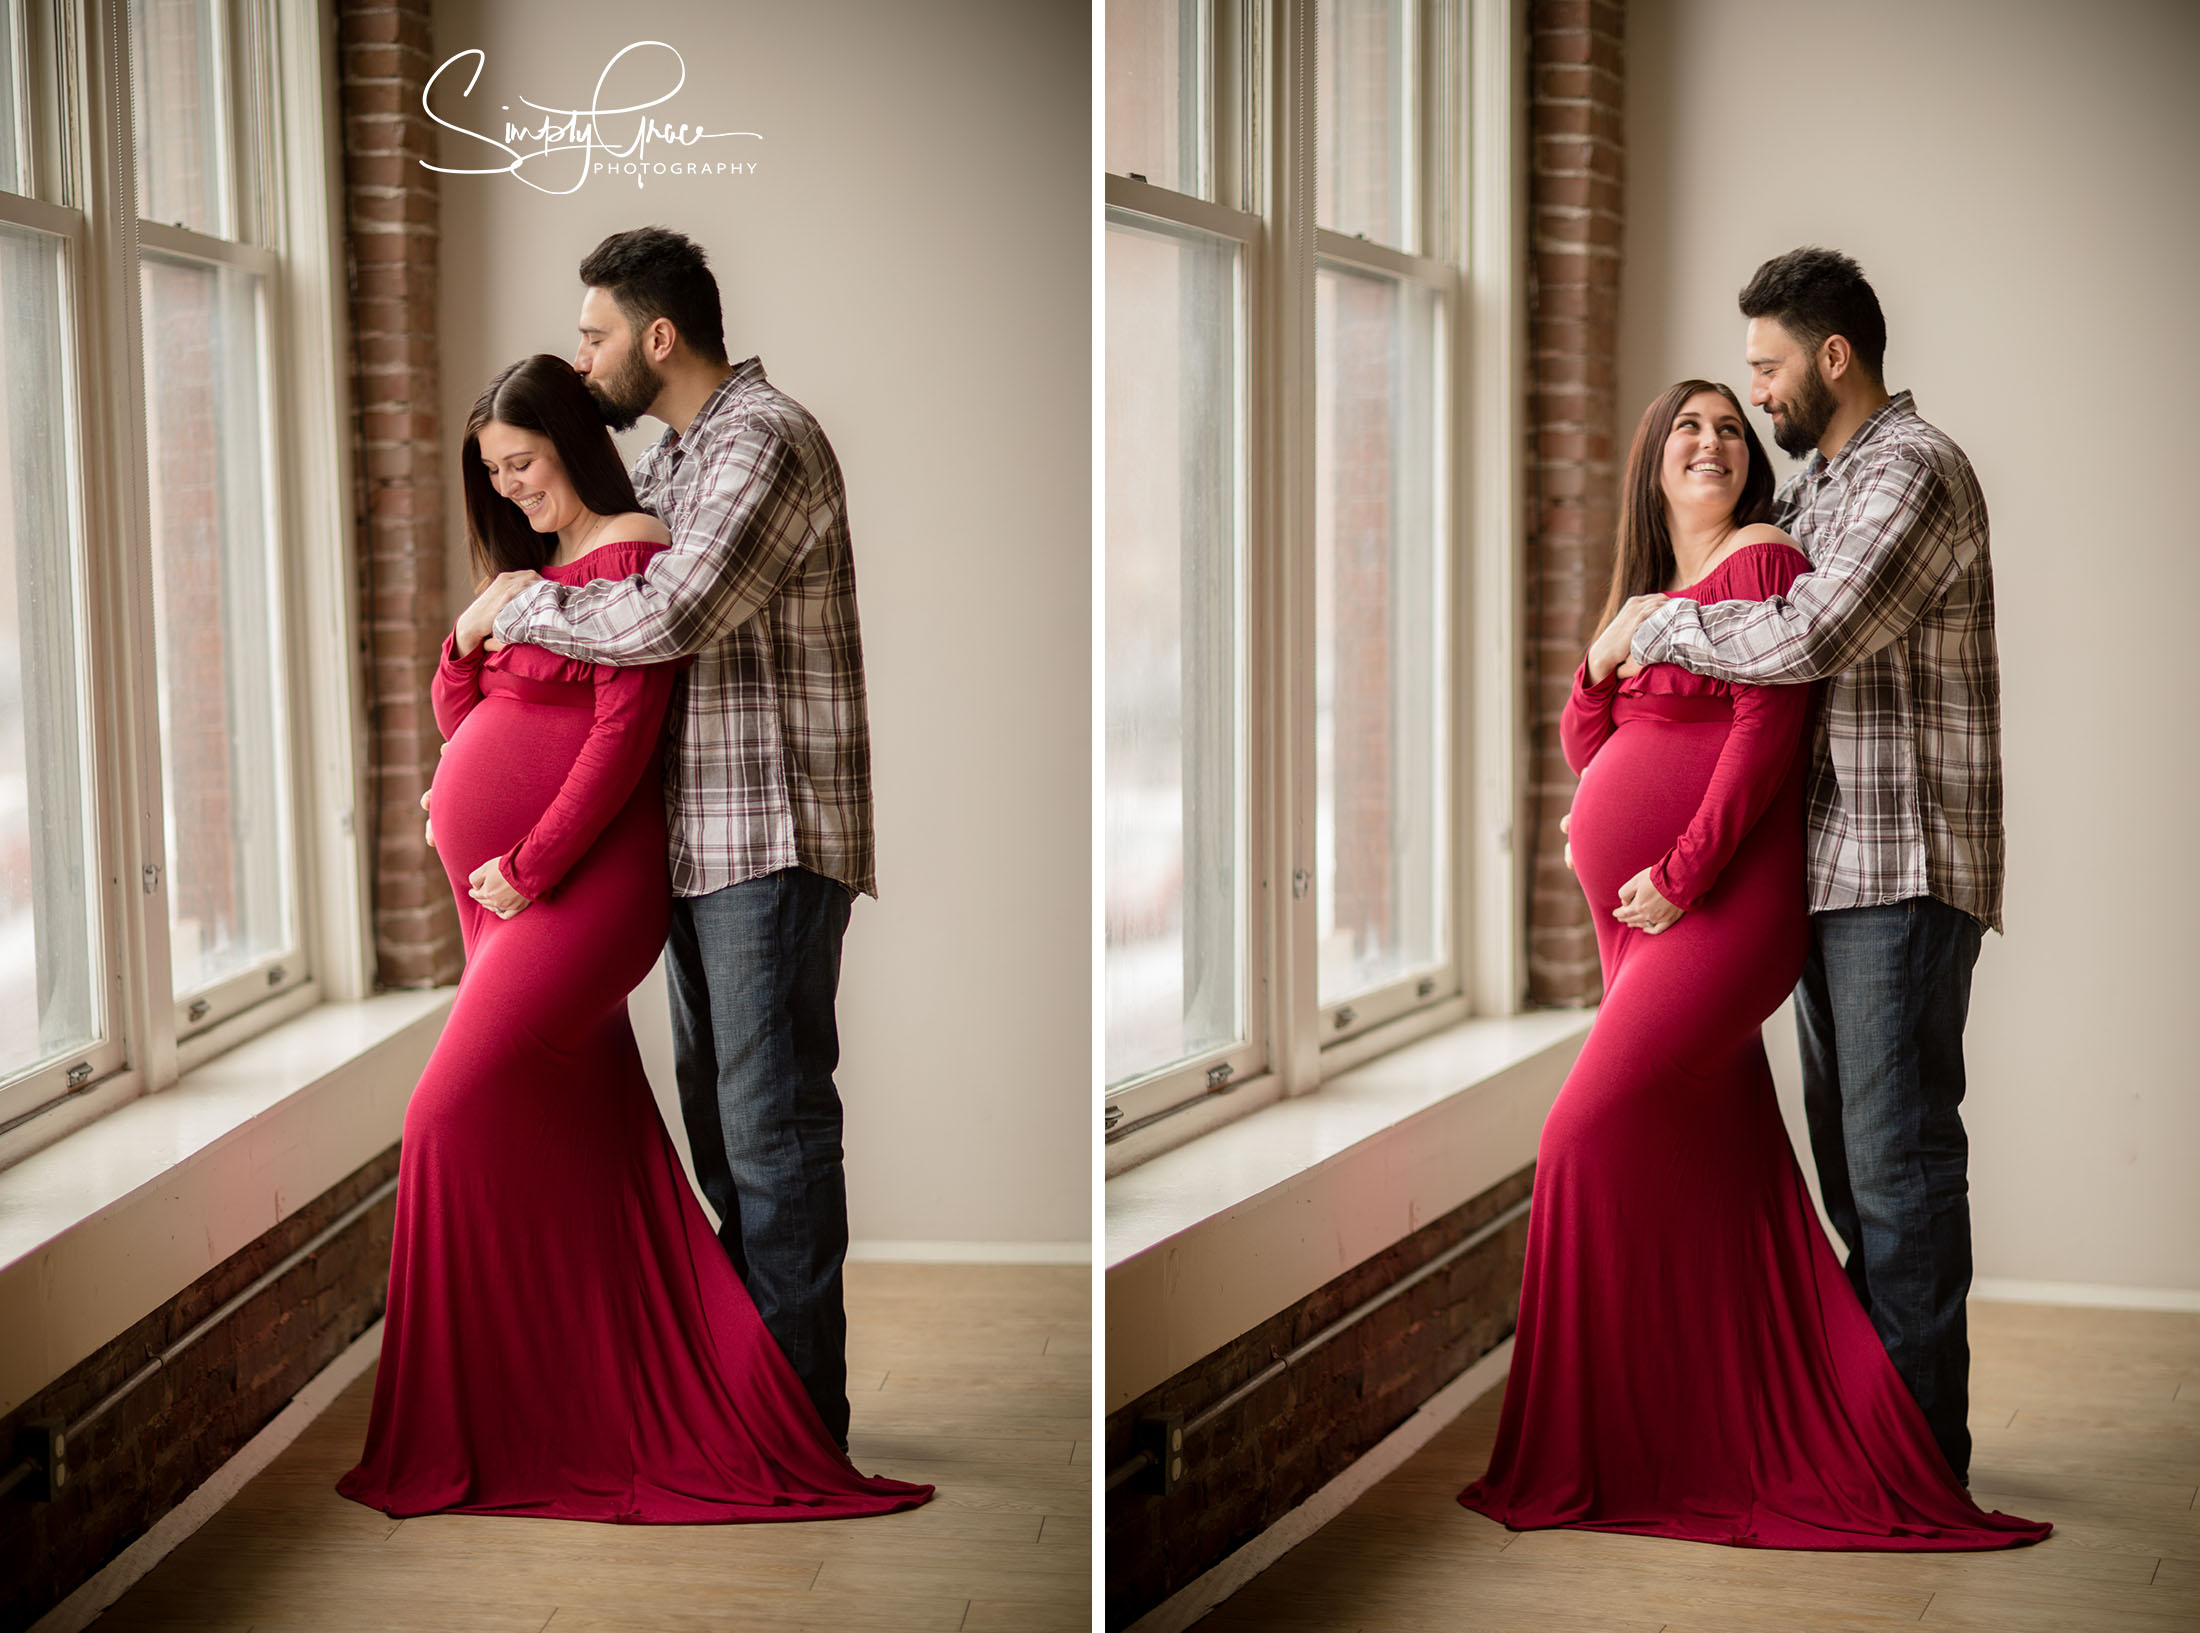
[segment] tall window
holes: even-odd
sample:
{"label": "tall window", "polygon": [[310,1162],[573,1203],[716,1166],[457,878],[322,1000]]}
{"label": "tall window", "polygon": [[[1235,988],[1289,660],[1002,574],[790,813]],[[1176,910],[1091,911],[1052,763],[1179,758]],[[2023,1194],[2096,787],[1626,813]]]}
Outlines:
{"label": "tall window", "polygon": [[1446,501],[1452,466],[1446,448],[1445,314],[1457,278],[1425,196],[1432,160],[1420,110],[1425,42],[1418,0],[1318,0],[1316,33],[1314,351],[1315,750],[1319,1001],[1330,1010],[1332,1033],[1401,1008],[1397,984],[1410,980],[1417,1000],[1443,987],[1450,956],[1447,697],[1450,687]]}
{"label": "tall window", "polygon": [[1384,1042],[1463,1012],[1458,801],[1458,374],[1453,349],[1462,293],[1463,0],[1108,0],[1106,24],[1105,831],[1105,1102],[1116,1135],[1254,1082],[1292,1094]]}
{"label": "tall window", "polygon": [[1106,603],[1108,620],[1106,765],[1108,1061],[1115,1077],[1136,1077],[1239,1044],[1246,1037],[1242,533],[1241,244],[1181,226],[1143,223],[1126,213],[1107,232],[1108,354]]}
{"label": "tall window", "polygon": [[[15,1077],[66,1054],[93,1049],[108,1033],[105,924],[86,885],[96,851],[86,653],[85,577],[74,406],[79,382],[68,344],[72,235],[24,224],[20,195],[0,196],[0,366],[5,382],[0,437],[0,656],[0,1073]],[[21,186],[20,147],[7,156]]]}
{"label": "tall window", "polygon": [[1112,175],[1106,229],[1105,618],[1105,1059],[1109,1083],[1153,1085],[1165,1096],[1186,1079],[1226,1081],[1258,1061],[1260,1025],[1253,1003],[1247,596],[1249,273],[1261,222],[1240,208],[1243,180],[1216,159],[1243,54],[1243,32],[1209,0],[1118,0],[1107,8],[1106,162]]}
{"label": "tall window", "polygon": [[258,144],[231,65],[239,59],[222,0],[130,0],[131,58],[136,126],[140,316],[172,984],[189,1021],[205,1022],[266,989],[275,966],[296,956],[295,861],[290,808],[280,583],[268,438],[266,310],[272,261],[241,209]]}
{"label": "tall window", "polygon": [[315,298],[302,284],[283,291],[286,179],[276,158],[285,139],[319,145],[318,85],[303,112],[274,67],[282,51],[315,63],[321,22],[309,0],[94,0],[64,8],[0,1],[0,359],[7,384],[0,412],[0,988],[0,1127],[70,1092],[124,1075],[142,1089],[173,1075],[198,1041],[218,1042],[310,994],[294,750],[291,578],[309,543],[295,535],[295,449],[276,435],[289,362],[278,303]]}

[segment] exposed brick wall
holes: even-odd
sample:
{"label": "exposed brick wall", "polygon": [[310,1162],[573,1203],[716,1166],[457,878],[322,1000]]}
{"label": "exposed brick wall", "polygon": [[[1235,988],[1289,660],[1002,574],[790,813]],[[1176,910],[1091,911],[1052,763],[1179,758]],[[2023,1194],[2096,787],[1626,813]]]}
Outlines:
{"label": "exposed brick wall", "polygon": [[[1527,1234],[1526,1216],[1366,1318],[1260,1389],[1214,1425],[1186,1439],[1186,1477],[1168,1497],[1139,1490],[1134,1480],[1107,1494],[1107,1627],[1122,1629],[1272,1525],[1396,1429],[1432,1395],[1507,1337],[1515,1325]],[[1134,1422],[1150,1415],[1180,1411],[1188,1421],[1323,1328],[1463,1240],[1529,1193],[1533,1168],[1517,1174],[1355,1268],[1108,1416],[1103,1445],[1111,1471],[1133,1456]],[[1461,1469],[1461,1487],[1482,1471]]]}
{"label": "exposed brick wall", "polygon": [[[383,1313],[396,1203],[392,1195],[234,1314],[67,1446],[68,1483],[51,1504],[0,1498],[0,1633],[20,1633],[92,1576],[212,1475]],[[175,1340],[329,1225],[397,1172],[399,1150],[392,1146],[0,1420],[0,1466],[13,1467],[22,1425],[42,1420],[72,1421]]]}
{"label": "exposed brick wall", "polygon": [[1563,760],[1556,723],[1609,586],[1620,476],[1615,455],[1616,340],[1623,225],[1624,141],[1624,7],[1616,0],[1532,0],[1530,54],[1531,424],[1535,455],[1530,528],[1531,719],[1532,729],[1528,968],[1530,1001],[1560,1005],[1593,1003],[1602,989],[1588,904],[1564,863],[1558,821],[1569,809],[1576,780]]}
{"label": "exposed brick wall", "polygon": [[427,700],[438,647],[449,622],[437,354],[438,195],[435,175],[418,162],[433,157],[432,127],[423,110],[422,89],[433,68],[428,0],[338,0],[346,200],[356,358],[354,401],[370,729],[370,791],[375,821],[374,920],[380,985],[413,988],[456,981],[463,960],[455,909],[444,873],[423,838],[419,799],[432,777],[441,742]]}

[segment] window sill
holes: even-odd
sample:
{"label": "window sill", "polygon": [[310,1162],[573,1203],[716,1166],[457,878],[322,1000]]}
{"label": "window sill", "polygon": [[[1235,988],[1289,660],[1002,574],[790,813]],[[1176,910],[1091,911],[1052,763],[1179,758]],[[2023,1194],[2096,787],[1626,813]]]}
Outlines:
{"label": "window sill", "polygon": [[1594,1011],[1544,1011],[1467,1021],[1337,1076],[1308,1096],[1279,1102],[1153,1158],[1106,1182],[1106,1410],[1115,1411],[1191,1363],[1532,1162],[1544,1118],[1593,1021]]}
{"label": "window sill", "polygon": [[0,1172],[0,1381],[0,1417],[398,1139],[410,1094],[442,1029],[454,992],[448,988],[321,1004],[187,1073],[169,1090],[135,1099]]}

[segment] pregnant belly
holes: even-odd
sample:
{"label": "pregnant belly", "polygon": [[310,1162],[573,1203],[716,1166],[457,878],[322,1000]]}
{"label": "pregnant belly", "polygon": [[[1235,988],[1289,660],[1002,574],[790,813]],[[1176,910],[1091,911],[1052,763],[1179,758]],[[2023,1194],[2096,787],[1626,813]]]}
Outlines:
{"label": "pregnant belly", "polygon": [[1616,904],[1621,885],[1663,858],[1699,809],[1730,726],[1724,721],[1681,723],[1637,720],[1621,723],[1584,772],[1573,803],[1569,834],[1574,870],[1592,904],[1602,907]]}
{"label": "pregnant belly", "polygon": [[505,854],[532,828],[560,790],[593,723],[591,710],[526,703],[500,694],[485,698],[461,724],[440,760],[433,782],[432,823],[436,850],[456,888],[462,892],[472,871],[491,858]]}

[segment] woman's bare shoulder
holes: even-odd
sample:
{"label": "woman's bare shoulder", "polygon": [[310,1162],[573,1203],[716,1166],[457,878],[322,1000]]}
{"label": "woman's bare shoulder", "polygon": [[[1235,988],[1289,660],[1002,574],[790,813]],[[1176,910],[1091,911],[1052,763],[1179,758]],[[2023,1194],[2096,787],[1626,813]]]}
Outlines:
{"label": "woman's bare shoulder", "polygon": [[1777,543],[1797,547],[1794,538],[1779,527],[1769,522],[1761,522],[1748,525],[1738,531],[1733,542],[1737,548],[1763,543]]}
{"label": "woman's bare shoulder", "polygon": [[646,512],[636,511],[622,514],[611,519],[605,530],[605,537],[622,542],[669,543],[669,531],[660,519]]}

